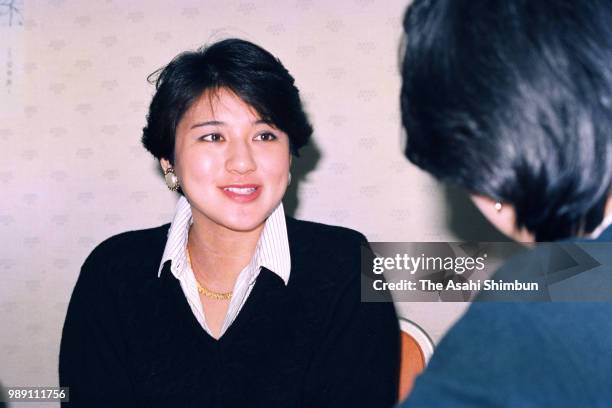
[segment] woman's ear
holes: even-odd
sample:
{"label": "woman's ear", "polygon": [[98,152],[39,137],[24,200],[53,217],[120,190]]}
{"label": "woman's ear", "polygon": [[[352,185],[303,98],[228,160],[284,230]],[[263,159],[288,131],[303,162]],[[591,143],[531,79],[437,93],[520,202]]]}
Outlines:
{"label": "woman's ear", "polygon": [[495,200],[487,196],[478,194],[470,194],[470,198],[475,205],[488,221],[507,237],[519,242],[535,242],[535,236],[525,228],[518,228],[516,222],[516,212],[514,207],[511,203],[506,203]]}
{"label": "woman's ear", "polygon": [[164,158],[162,158],[159,160],[163,171],[166,172],[167,169],[172,166],[168,160]]}

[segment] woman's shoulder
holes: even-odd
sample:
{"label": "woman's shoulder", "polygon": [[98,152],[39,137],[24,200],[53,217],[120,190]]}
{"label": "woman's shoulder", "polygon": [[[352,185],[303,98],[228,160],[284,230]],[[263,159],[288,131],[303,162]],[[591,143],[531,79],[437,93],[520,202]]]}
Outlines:
{"label": "woman's shoulder", "polygon": [[292,260],[292,273],[302,270],[307,271],[308,279],[312,279],[313,273],[321,276],[323,280],[327,281],[331,279],[342,282],[349,278],[353,279],[359,276],[362,252],[370,249],[365,236],[359,232],[348,228],[317,223],[313,222],[296,220],[292,218],[287,218],[287,228]]}
{"label": "woman's shoulder", "polygon": [[161,226],[147,229],[124,232],[113,236],[105,240],[94,248],[85,261],[82,269],[115,269],[121,267],[132,267],[140,265],[149,264],[153,265],[160,262],[167,237],[169,223]]}
{"label": "woman's shoulder", "polygon": [[81,268],[72,296],[71,302],[91,304],[97,302],[107,304],[112,301],[133,299],[135,291],[143,287],[143,282],[150,281],[157,277],[157,273],[165,245],[166,238],[169,225],[164,225],[159,227],[141,230],[124,232],[108,238],[94,248],[85,261]]}
{"label": "woman's shoulder", "polygon": [[132,253],[140,248],[151,248],[151,246],[161,245],[162,251],[166,240],[170,223],[161,226],[147,229],[129,231],[117,234],[108,238],[95,247],[91,255],[104,254],[110,252],[115,253],[127,252]]}
{"label": "woman's shoulder", "polygon": [[364,244],[368,241],[363,234],[355,230],[345,227],[331,225],[308,221],[298,220],[291,217],[286,217],[288,234],[290,240],[305,241],[309,241],[314,244],[325,245],[348,245],[350,246]]}

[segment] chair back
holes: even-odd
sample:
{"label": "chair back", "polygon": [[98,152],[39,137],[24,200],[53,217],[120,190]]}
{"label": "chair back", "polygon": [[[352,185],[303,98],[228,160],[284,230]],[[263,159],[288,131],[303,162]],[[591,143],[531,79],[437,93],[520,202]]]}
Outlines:
{"label": "chair back", "polygon": [[424,330],[415,323],[407,319],[400,318],[401,344],[400,377],[398,394],[400,402],[406,398],[411,390],[416,377],[424,370],[434,350],[434,343]]}

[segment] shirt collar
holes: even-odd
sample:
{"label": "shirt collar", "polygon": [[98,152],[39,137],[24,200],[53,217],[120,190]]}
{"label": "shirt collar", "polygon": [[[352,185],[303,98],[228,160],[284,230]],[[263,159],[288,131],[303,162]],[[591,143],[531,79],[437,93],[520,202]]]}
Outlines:
{"label": "shirt collar", "polygon": [[[283,206],[281,202],[266,221],[254,255],[250,263],[252,273],[251,280],[256,278],[255,271],[261,266],[271,271],[280,277],[287,286],[290,274],[291,262],[285,216]],[[186,250],[189,229],[192,223],[192,217],[191,206],[184,196],[181,196],[177,203],[173,220],[168,232],[168,237],[158,271],[159,278],[166,262],[171,261],[170,270],[176,278],[180,279],[187,263]]]}
{"label": "shirt collar", "polygon": [[282,201],[266,221],[259,241],[256,253],[257,261],[259,265],[277,274],[284,282],[287,286],[289,278],[291,266],[291,262],[287,230],[284,210]]}
{"label": "shirt collar", "polygon": [[160,276],[165,263],[168,261],[172,261],[170,270],[176,278],[180,279],[187,261],[185,250],[187,245],[188,234],[192,221],[191,207],[185,197],[181,196],[176,205],[174,217],[168,232],[168,236],[162,257],[158,272],[158,277]]}

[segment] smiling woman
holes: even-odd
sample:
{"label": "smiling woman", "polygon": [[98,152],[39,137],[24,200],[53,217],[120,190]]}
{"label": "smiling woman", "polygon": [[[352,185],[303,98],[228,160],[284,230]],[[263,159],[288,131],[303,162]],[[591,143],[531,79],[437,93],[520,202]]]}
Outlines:
{"label": "smiling woman", "polygon": [[194,52],[182,53],[159,72],[143,135],[143,145],[159,160],[169,189],[181,193],[172,223],[157,228],[120,234],[99,245],[85,261],[71,299],[63,333],[60,355],[60,384],[70,388],[70,406],[122,406],[293,407],[392,406],[396,398],[399,351],[398,325],[392,303],[360,303],[360,249],[368,244],[360,233],[347,229],[286,218],[281,201],[291,180],[290,167],[292,159],[313,133],[291,76],[276,57],[252,43],[232,38]]}
{"label": "smiling woman", "polygon": [[[289,141],[287,134],[259,117],[258,113],[227,88],[221,88],[215,91],[206,91],[185,114],[177,126],[174,155],[175,161],[174,169],[182,190],[192,205],[193,217],[206,229],[224,227],[234,231],[250,232],[259,236],[264,221],[279,204],[288,184],[290,160]],[[172,166],[168,159],[160,159],[165,172]]]}

